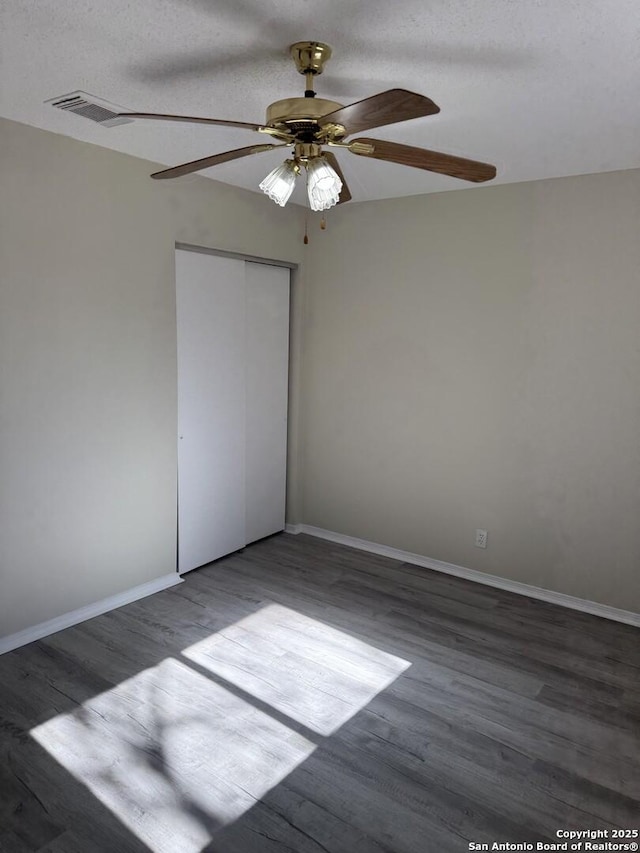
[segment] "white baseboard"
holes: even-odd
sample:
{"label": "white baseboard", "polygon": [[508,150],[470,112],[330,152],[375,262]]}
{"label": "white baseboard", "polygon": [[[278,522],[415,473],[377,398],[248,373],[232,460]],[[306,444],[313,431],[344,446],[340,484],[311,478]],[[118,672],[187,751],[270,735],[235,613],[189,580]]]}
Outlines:
{"label": "white baseboard", "polygon": [[285,526],[286,532],[294,534],[303,533],[410,564],[416,565],[486,585],[619,622],[640,627],[640,614],[616,608],[596,602],[541,588],[449,563],[404,551],[391,547],[305,524],[297,524]]}
{"label": "white baseboard", "polygon": [[176,585],[183,582],[178,573],[172,573],[112,596],[10,635],[0,638],[0,654],[5,653],[102,614]]}

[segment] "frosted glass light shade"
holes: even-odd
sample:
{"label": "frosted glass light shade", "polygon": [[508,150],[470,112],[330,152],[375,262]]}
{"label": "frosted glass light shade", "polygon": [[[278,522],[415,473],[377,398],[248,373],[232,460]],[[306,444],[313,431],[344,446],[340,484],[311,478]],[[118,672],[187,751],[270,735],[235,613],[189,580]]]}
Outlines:
{"label": "frosted glass light shade", "polygon": [[289,199],[294,189],[296,177],[298,173],[295,163],[291,160],[287,160],[267,175],[259,185],[259,188],[280,206],[284,206]]}
{"label": "frosted glass light shade", "polygon": [[337,204],[342,187],[342,180],[322,155],[307,162],[307,188],[309,201],[311,209],[315,211],[323,211]]}

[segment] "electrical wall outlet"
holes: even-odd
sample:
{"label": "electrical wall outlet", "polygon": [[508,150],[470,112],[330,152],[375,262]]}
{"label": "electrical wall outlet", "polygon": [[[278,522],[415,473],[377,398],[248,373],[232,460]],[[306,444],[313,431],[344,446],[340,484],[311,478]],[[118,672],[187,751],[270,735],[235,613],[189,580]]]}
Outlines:
{"label": "electrical wall outlet", "polygon": [[488,532],[484,529],[476,529],[475,536],[475,543],[474,543],[476,547],[486,549],[487,547]]}

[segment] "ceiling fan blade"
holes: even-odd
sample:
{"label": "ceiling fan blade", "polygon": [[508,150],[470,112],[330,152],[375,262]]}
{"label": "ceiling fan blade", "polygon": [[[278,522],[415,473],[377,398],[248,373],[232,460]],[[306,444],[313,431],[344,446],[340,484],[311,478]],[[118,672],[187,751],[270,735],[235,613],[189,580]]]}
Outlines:
{"label": "ceiling fan blade", "polygon": [[242,128],[257,131],[263,126],[256,124],[209,118],[149,113],[128,112],[126,113],[117,113],[118,117],[138,119],[147,119],[167,121],[208,124]]}
{"label": "ceiling fan blade", "polygon": [[369,157],[435,172],[473,182],[479,183],[493,179],[496,175],[496,168],[492,165],[438,152],[391,142],[367,138],[359,138],[352,141],[351,145],[360,144],[373,147],[373,151],[356,150],[352,151],[360,156]]}
{"label": "ceiling fan blade", "polygon": [[322,126],[333,123],[343,125],[346,129],[346,135],[386,125],[435,114],[440,111],[438,106],[427,97],[401,89],[391,89],[344,107],[324,116],[319,120]]}
{"label": "ceiling fan blade", "polygon": [[254,154],[272,150],[276,148],[287,147],[286,145],[262,144],[232,150],[193,161],[160,171],[152,174],[151,177],[155,179],[163,179],[174,178],[205,169],[226,162]]}
{"label": "ceiling fan blade", "polygon": [[338,203],[339,204],[345,203],[351,200],[352,196],[343,173],[337,159],[333,153],[329,151],[324,151],[323,154],[326,159],[337,174],[342,182],[342,187],[339,198]]}

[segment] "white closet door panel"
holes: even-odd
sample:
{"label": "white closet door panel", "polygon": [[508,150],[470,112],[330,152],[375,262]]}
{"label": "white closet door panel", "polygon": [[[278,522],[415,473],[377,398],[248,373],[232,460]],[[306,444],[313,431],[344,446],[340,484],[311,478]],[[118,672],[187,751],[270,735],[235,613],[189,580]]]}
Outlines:
{"label": "white closet door panel", "polygon": [[176,275],[178,342],[178,560],[180,572],[188,571],[242,547],[245,543],[245,271],[243,262],[207,254],[178,250],[176,254]]}
{"label": "white closet door panel", "polygon": [[246,527],[247,543],[284,529],[285,519],[289,338],[289,270],[285,268],[246,262],[247,299],[246,304],[247,389],[246,400]]}

